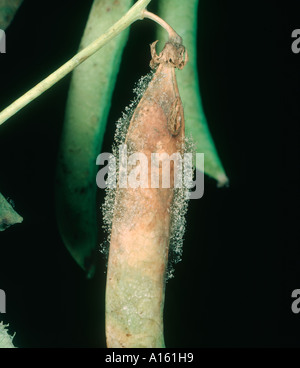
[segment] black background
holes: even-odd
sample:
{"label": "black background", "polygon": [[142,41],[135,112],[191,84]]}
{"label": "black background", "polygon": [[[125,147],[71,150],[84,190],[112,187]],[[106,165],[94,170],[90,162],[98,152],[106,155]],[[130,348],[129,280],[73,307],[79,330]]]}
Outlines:
{"label": "black background", "polygon": [[[167,347],[300,347],[300,316],[291,312],[291,292],[300,286],[300,253],[296,239],[298,202],[296,202],[299,182],[298,157],[300,105],[300,55],[291,52],[291,32],[300,27],[300,9],[291,2],[277,3],[273,1],[243,2],[200,0],[198,40],[199,48],[198,56],[199,78],[204,107],[212,134],[230,181],[230,188],[217,189],[215,181],[206,177],[204,198],[190,202],[184,246],[183,261],[176,266],[175,278],[167,283],[165,309],[165,338]],[[87,280],[62,243],[57,229],[54,205],[54,187],[56,159],[70,77],[68,76],[0,127],[0,191],[15,202],[17,211],[24,217],[24,222],[0,233],[0,288],[7,292],[7,313],[0,316],[16,333],[15,344],[20,347],[105,347],[104,318],[105,261],[99,253],[97,272],[93,280]],[[92,1],[25,1],[13,22],[7,30],[7,54],[0,54],[0,109],[4,108],[75,54],[81,37]],[[110,151],[114,129],[114,123],[133,96],[132,90],[136,81],[149,71],[149,44],[155,40],[155,26],[149,20],[132,25],[115,91],[103,151]],[[155,11],[156,1],[152,0],[149,10]]]}

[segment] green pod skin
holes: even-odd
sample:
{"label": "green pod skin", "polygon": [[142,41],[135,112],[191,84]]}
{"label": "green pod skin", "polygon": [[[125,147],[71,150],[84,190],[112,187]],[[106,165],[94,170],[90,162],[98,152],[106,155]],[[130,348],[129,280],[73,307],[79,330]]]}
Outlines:
{"label": "green pod skin", "polygon": [[23,1],[24,0],[1,0],[0,3],[0,29],[4,30],[9,26],[13,19],[17,11],[21,5]]}
{"label": "green pod skin", "polygon": [[3,322],[0,322],[0,348],[15,348],[12,341],[13,340],[13,336],[10,336],[7,329],[8,325],[4,325]]}
{"label": "green pod skin", "polygon": [[0,194],[0,231],[4,231],[5,230],[9,227],[13,225],[18,223],[22,223],[23,219],[13,208],[7,201],[1,193]]}
{"label": "green pod skin", "polygon": [[[91,277],[94,271],[93,256],[97,247],[97,235],[98,231],[96,197],[97,190],[96,183],[96,158],[100,153],[112,96],[121,60],[123,50],[127,41],[129,28],[113,39],[106,46],[78,67],[73,73],[69,92],[58,160],[56,192],[56,206],[59,231],[66,246],[78,264],[87,272],[87,276]],[[129,10],[133,2],[132,0],[113,1],[109,0],[95,0],[92,7],[84,34],[80,46],[80,50],[93,41]]]}
{"label": "green pod skin", "polygon": [[[159,0],[158,5],[158,15],[174,28],[182,38],[189,55],[189,62],[181,73],[177,73],[177,80],[183,104],[186,124],[186,135],[191,136],[196,144],[196,151],[205,154],[205,173],[219,182],[217,186],[222,186],[228,183],[228,179],[226,175],[219,157],[214,143],[208,127],[202,104],[199,88],[197,68],[197,12],[199,0],[190,0],[186,1],[178,0]],[[167,34],[160,26],[157,31],[157,39],[164,42],[167,38]]]}

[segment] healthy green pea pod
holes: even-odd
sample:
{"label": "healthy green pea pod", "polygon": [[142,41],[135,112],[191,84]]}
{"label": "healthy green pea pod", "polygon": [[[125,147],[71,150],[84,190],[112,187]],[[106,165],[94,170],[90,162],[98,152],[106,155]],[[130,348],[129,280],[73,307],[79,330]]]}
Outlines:
{"label": "healthy green pea pod", "polygon": [[[58,160],[56,195],[56,203],[58,224],[61,235],[66,246],[76,261],[87,273],[88,277],[92,276],[94,269],[93,256],[97,248],[97,233],[98,227],[96,219],[97,208],[96,203],[96,158],[100,153],[112,96],[121,60],[122,53],[128,37],[129,29],[127,29],[75,70],[73,74],[69,92]],[[115,22],[128,11],[133,2],[132,0],[113,1],[109,0],[95,0],[92,7],[83,37],[80,45],[80,49],[86,46],[104,32]]]}
{"label": "healthy green pea pod", "polygon": [[[184,109],[186,125],[186,135],[191,136],[196,144],[196,148],[197,152],[205,154],[205,173],[217,180],[219,186],[223,186],[229,182],[224,170],[208,127],[202,104],[199,88],[197,68],[197,18],[198,0],[190,0],[186,1],[178,0],[159,0],[158,5],[158,15],[173,27],[182,38],[189,55],[189,62],[183,70],[176,74]],[[157,30],[157,39],[160,41],[165,41],[167,36],[164,30],[160,26]]]}
{"label": "healthy green pea pod", "polygon": [[0,30],[4,30],[9,26],[13,19],[17,11],[21,5],[23,1],[24,0],[1,0],[0,3]]}
{"label": "healthy green pea pod", "polygon": [[0,322],[0,348],[15,348],[12,341],[14,336],[10,336],[7,329],[8,325],[4,325],[3,322]]}
{"label": "healthy green pea pod", "polygon": [[15,211],[11,205],[4,197],[0,192],[0,231],[3,231],[9,227],[15,224],[23,222],[23,218]]}

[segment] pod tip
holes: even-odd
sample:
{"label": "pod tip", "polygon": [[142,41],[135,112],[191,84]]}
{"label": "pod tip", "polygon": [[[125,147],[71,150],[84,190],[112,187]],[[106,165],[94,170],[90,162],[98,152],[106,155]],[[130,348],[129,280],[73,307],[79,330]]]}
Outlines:
{"label": "pod tip", "polygon": [[221,174],[217,176],[217,187],[220,188],[225,187],[229,187],[229,181],[228,177],[225,174]]}

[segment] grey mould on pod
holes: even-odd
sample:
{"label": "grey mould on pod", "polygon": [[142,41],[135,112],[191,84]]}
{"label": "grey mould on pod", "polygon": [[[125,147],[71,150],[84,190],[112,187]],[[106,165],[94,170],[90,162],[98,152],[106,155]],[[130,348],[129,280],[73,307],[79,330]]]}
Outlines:
{"label": "grey mould on pod", "polygon": [[0,231],[4,231],[5,230],[9,227],[15,224],[23,222],[23,218],[14,210],[12,206],[4,197],[0,192]]}

